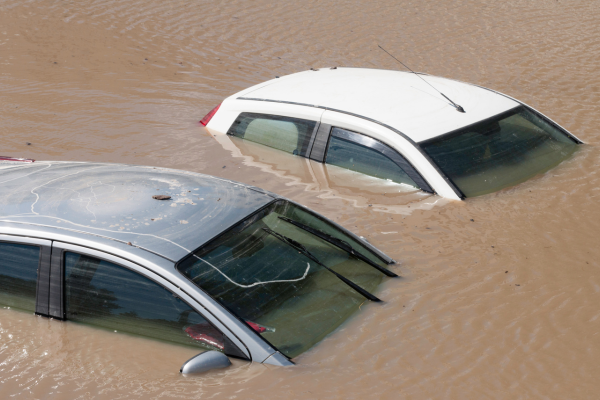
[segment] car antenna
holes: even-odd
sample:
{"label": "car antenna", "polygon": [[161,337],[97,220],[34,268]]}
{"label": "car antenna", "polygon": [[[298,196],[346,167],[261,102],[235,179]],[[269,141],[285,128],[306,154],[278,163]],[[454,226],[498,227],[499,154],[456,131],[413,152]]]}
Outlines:
{"label": "car antenna", "polygon": [[466,113],[463,107],[457,104],[449,98],[418,74],[401,61],[395,57],[381,46],[379,44],[378,47],[388,54],[391,57],[401,64],[411,72],[417,76],[430,86],[446,99],[454,106],[456,110],[462,113]]}

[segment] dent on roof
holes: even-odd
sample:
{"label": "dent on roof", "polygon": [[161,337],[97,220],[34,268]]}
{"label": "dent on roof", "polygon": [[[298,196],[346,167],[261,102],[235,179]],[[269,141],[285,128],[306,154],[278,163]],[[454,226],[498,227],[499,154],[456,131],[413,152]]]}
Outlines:
{"label": "dent on roof", "polygon": [[435,76],[422,76],[432,85],[466,110],[464,114],[459,112],[444,98],[416,75],[407,72],[356,68],[322,68],[316,71],[306,71],[282,77],[243,92],[243,97],[295,102],[321,106],[358,114],[378,121],[391,126],[407,135],[417,143],[466,126],[516,107],[518,103],[506,97],[479,87]]}
{"label": "dent on roof", "polygon": [[[86,163],[37,162],[25,165],[0,165],[0,222],[27,224],[33,229],[37,226],[74,230],[84,234],[89,233],[131,243],[136,246],[147,249],[176,261],[251,213],[272,201],[274,197],[245,185],[205,175],[165,169],[130,165]],[[170,196],[170,200],[157,200],[152,198],[156,195]]]}

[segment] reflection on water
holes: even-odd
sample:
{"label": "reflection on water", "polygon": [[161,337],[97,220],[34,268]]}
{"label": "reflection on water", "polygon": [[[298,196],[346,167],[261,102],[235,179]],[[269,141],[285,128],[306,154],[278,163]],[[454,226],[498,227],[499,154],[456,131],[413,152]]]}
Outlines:
{"label": "reflection on water", "polygon": [[[234,367],[189,379],[178,375],[180,365],[195,354],[195,350],[0,308],[0,392],[3,398],[252,398],[270,397],[339,398],[503,398],[584,399],[598,397],[597,361],[600,357],[600,250],[596,242],[600,228],[600,154],[597,150],[600,103],[598,2],[591,1],[480,1],[396,2],[265,1],[194,4],[178,0],[117,2],[86,0],[75,2],[0,0],[0,154],[38,159],[121,162],[177,168],[208,173],[262,187],[310,207],[368,239],[400,263],[393,268],[403,278],[386,280],[376,294],[386,302],[367,305],[316,347],[301,356],[294,368],[276,368],[234,360]],[[408,190],[387,191],[387,184],[290,156],[262,155],[237,140],[233,150],[214,140],[197,122],[226,96],[264,80],[313,67],[340,65],[393,69],[399,66],[376,47],[379,43],[416,70],[479,84],[510,94],[541,110],[589,144],[557,167],[520,185],[476,198],[431,206],[439,198]]]}
{"label": "reflection on water", "polygon": [[419,209],[430,209],[436,205],[446,204],[448,200],[427,193],[417,189],[412,186],[370,176],[333,165],[316,162],[307,158],[296,156],[259,144],[222,134],[214,134],[213,137],[234,157],[243,159],[244,166],[255,167],[264,172],[275,175],[281,182],[287,185],[299,185],[307,191],[317,194],[318,199],[342,199],[351,203],[356,208],[372,207],[373,210],[398,214],[408,214]]}

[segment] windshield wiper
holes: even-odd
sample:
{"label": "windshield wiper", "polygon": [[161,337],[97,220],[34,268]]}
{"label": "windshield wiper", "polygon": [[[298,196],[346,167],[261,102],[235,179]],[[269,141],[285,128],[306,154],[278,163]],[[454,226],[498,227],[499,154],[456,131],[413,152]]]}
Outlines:
{"label": "windshield wiper", "polygon": [[264,231],[274,236],[298,251],[302,254],[316,263],[320,266],[326,269],[332,273],[341,280],[353,289],[368,299],[375,302],[380,302],[381,300],[376,297],[338,273],[334,271],[322,263],[312,254],[306,249],[304,245],[292,239],[278,233],[268,228],[263,228]]}
{"label": "windshield wiper", "polygon": [[330,235],[326,233],[303,224],[286,217],[279,216],[278,218],[291,224],[310,233],[335,246],[339,248],[371,266],[389,277],[398,277],[398,275],[374,262],[362,254],[356,251],[350,244],[343,240]]}

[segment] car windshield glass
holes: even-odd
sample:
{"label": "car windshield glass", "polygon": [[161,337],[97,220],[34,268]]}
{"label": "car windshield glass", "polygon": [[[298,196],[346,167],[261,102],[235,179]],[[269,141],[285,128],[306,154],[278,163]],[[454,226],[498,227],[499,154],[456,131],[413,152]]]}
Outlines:
{"label": "car windshield glass", "polygon": [[268,232],[271,231],[300,243],[322,264],[373,294],[384,275],[367,263],[324,240],[280,218],[285,217],[346,241],[362,254],[383,266],[387,266],[363,246],[337,228],[296,205],[280,200],[247,219],[179,263],[178,270],[227,308],[285,355],[292,358],[307,350],[345,321],[366,299],[337,277],[301,252]]}
{"label": "car windshield glass", "polygon": [[459,188],[467,197],[471,197],[490,193],[522,182],[555,166],[568,157],[576,150],[577,145],[575,141],[531,111],[522,106],[486,121],[470,126],[455,133],[419,144],[439,167]]}

